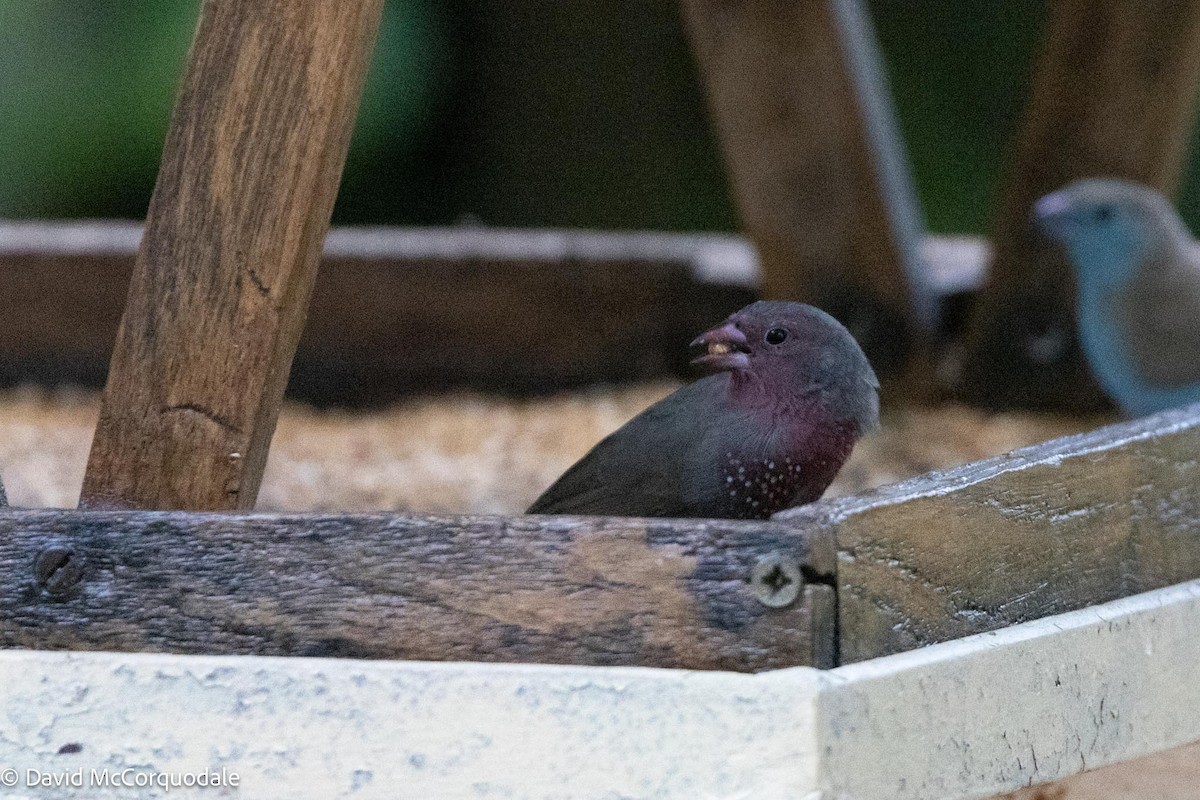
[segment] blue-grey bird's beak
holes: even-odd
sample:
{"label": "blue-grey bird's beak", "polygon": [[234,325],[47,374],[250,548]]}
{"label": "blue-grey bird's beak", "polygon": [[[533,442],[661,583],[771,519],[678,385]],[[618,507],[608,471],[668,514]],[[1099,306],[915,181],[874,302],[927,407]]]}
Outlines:
{"label": "blue-grey bird's beak", "polygon": [[1054,192],[1039,199],[1034,205],[1032,219],[1038,229],[1043,233],[1056,239],[1063,239],[1069,231],[1071,224],[1071,199],[1063,192]]}
{"label": "blue-grey bird's beak", "polygon": [[702,334],[691,343],[691,348],[704,347],[706,351],[690,363],[705,368],[708,372],[743,370],[748,369],[750,365],[748,340],[745,334],[732,322],[727,322]]}

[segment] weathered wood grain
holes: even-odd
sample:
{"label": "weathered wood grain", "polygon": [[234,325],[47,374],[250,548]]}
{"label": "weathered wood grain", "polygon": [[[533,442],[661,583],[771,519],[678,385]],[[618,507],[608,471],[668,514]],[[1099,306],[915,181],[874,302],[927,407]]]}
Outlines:
{"label": "weathered wood grain", "polygon": [[682,0],[692,45],[702,70],[742,223],[761,253],[767,297],[803,299],[831,311],[849,326],[881,374],[897,374],[917,343],[932,330],[937,307],[919,260],[922,223],[865,7],[859,0],[752,0],[732,4],[721,0]]}
{"label": "weathered wood grain", "polygon": [[953,470],[931,474],[865,495],[822,503],[778,515],[774,520],[808,530],[827,529],[836,538],[840,663],[859,661],[1063,612],[1200,577],[1200,405],[1043,444]]}
{"label": "weathered wood grain", "polygon": [[[376,404],[414,393],[463,387],[516,394],[561,390],[600,381],[631,381],[692,375],[686,345],[697,333],[758,297],[759,267],[753,247],[740,236],[713,234],[623,233],[475,228],[415,229],[380,228],[331,230],[288,386],[291,397],[319,404]],[[117,222],[0,222],[0,387],[28,382],[102,385],[139,240],[140,225]],[[988,251],[986,241],[967,237],[929,237],[922,246],[938,298],[968,294],[982,282]]]}
{"label": "weathered wood grain", "polygon": [[[652,666],[753,671],[796,665],[833,666],[832,544],[819,530],[809,533],[770,523],[568,518],[269,515],[5,510],[0,516],[0,646],[44,649],[103,650]],[[756,559],[775,552],[796,558],[810,579],[800,599],[786,608],[769,608],[758,601],[748,580]],[[55,566],[75,570],[82,580],[71,587],[68,573],[55,575]],[[56,547],[57,560],[37,559],[46,547]]]}
{"label": "weathered wood grain", "polygon": [[359,96],[379,22],[382,0],[329,3],[318,0],[208,0],[204,4],[167,140],[110,367],[103,404],[84,483],[82,504],[93,507],[219,509],[253,507],[295,348],[299,340],[350,137]]}
{"label": "weathered wood grain", "polygon": [[993,224],[996,251],[988,287],[981,294],[973,321],[963,388],[971,398],[997,406],[1055,407],[1082,410],[1096,407],[1101,401],[1100,389],[1091,378],[1074,332],[1074,280],[1063,255],[1035,232],[1030,222],[1031,205],[1041,196],[1079,178],[1103,176],[1127,177],[1173,194],[1178,185],[1191,134],[1200,79],[1200,1],[1161,0],[1133,3],[1121,0],[1065,0],[1047,5],[1049,20]]}

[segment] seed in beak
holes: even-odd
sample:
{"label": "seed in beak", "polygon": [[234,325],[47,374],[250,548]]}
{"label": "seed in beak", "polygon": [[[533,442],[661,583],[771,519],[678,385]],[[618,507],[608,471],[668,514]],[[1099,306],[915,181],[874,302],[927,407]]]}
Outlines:
{"label": "seed in beak", "polygon": [[732,351],[732,347],[730,344],[722,342],[712,342],[707,345],[707,351],[708,355],[718,355],[728,353]]}

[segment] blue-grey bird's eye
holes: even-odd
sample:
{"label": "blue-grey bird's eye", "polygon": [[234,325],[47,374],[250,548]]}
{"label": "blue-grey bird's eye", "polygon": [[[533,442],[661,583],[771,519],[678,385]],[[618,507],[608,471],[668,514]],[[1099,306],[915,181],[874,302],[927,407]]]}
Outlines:
{"label": "blue-grey bird's eye", "polygon": [[773,328],[766,333],[765,340],[768,344],[775,345],[780,344],[786,340],[788,336],[788,330],[781,328]]}
{"label": "blue-grey bird's eye", "polygon": [[1112,219],[1115,214],[1114,208],[1110,205],[1105,204],[1097,206],[1093,209],[1092,214],[1093,221],[1100,223],[1106,223]]}

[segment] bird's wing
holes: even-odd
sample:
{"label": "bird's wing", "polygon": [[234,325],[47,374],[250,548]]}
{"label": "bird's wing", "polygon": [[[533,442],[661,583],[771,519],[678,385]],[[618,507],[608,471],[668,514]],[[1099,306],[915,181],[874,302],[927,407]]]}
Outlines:
{"label": "bird's wing", "polygon": [[1200,383],[1200,252],[1194,258],[1181,261],[1170,268],[1149,270],[1138,276],[1122,294],[1115,310],[1123,338],[1129,349],[1133,368],[1139,377],[1151,384],[1165,388],[1180,388]]}
{"label": "bird's wing", "polygon": [[692,455],[710,424],[712,415],[725,385],[724,376],[712,376],[688,385],[652,406],[599,443],[567,471],[527,510],[534,514],[573,514],[638,516],[688,516],[683,482],[690,478]]}

